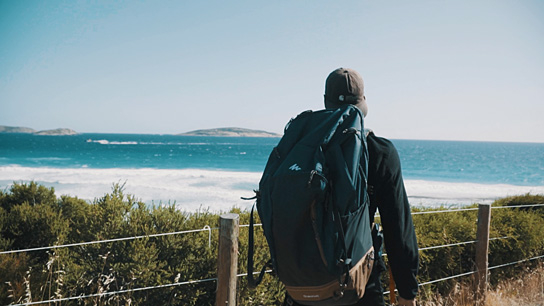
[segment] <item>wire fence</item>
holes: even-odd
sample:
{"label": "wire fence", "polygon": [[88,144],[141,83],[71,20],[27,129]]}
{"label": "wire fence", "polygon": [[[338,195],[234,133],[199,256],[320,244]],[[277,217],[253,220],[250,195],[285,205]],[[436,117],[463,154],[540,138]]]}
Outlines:
{"label": "wire fence", "polygon": [[[34,302],[15,304],[9,304],[12,306],[18,306],[35,305],[49,303],[55,303],[89,298],[98,297],[104,297],[112,295],[157,289],[193,284],[217,281],[217,278],[208,278],[210,279],[193,280],[161,285],[152,286],[130,289],[107,292],[64,298],[45,300]],[[444,281],[475,274],[478,271],[471,271],[469,272],[463,273],[438,279],[418,284],[420,287]],[[510,263],[489,267],[489,270],[517,264],[538,259],[544,258],[544,255],[542,255]],[[236,275],[239,277],[244,277],[248,275],[245,273],[241,273]],[[386,291],[382,294],[387,295],[391,293],[390,291]],[[271,273],[273,270],[266,270],[265,273]],[[255,272],[252,274],[256,275],[261,272]]]}
{"label": "wire fence", "polygon": [[[69,247],[82,246],[95,244],[116,242],[147,238],[194,233],[208,231],[209,243],[211,247],[211,231],[220,229],[216,227],[211,228],[208,224],[201,229],[188,230],[164,233],[134,236],[77,243],[31,248],[18,250],[1,251],[0,255],[47,250]],[[181,282],[121,290],[69,297],[16,304],[9,304],[13,306],[33,305],[49,303],[54,303],[91,298],[102,297],[120,294],[179,286],[217,281],[217,277],[198,280],[189,280]],[[475,274],[478,271],[471,271],[421,283],[419,285],[420,287],[448,280]],[[412,212],[412,215],[439,213],[446,213],[466,211],[475,211],[479,208],[468,208],[466,209],[459,209]],[[419,248],[420,251],[465,245],[470,244],[475,244],[477,240]],[[487,268],[491,270],[518,264],[525,262],[544,258],[544,255],[534,257],[499,265],[494,266]],[[528,205],[505,206],[499,206],[491,207],[491,209],[516,208],[544,207],[544,204],[526,204]],[[490,238],[489,241],[494,240],[514,238],[509,236]],[[246,273],[240,273],[236,277],[245,277]],[[249,227],[249,225],[241,225],[238,227]],[[254,226],[262,226],[262,224],[254,224]],[[390,290],[383,293],[390,294]],[[273,271],[266,270],[267,274]],[[387,254],[382,255],[387,257]],[[258,271],[253,274],[258,274]]]}

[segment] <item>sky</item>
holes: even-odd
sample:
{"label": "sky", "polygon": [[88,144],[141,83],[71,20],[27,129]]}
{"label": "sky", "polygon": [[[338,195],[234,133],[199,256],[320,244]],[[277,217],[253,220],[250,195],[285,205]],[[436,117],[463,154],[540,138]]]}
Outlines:
{"label": "sky", "polygon": [[238,127],[281,133],[290,118],[305,110],[322,108],[325,79],[330,72],[339,67],[354,68],[363,76],[369,111],[364,124],[378,135],[393,139],[413,139],[544,142],[544,0],[356,1],[297,0],[293,1],[99,1],[68,1],[0,0],[0,125],[29,127],[37,130],[70,128],[82,133],[124,133],[175,134],[198,129]]}

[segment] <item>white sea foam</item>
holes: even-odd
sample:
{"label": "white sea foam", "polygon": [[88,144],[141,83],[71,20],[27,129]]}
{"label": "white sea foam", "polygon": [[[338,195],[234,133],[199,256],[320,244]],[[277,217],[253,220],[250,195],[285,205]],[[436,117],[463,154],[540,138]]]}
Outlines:
{"label": "white sea foam", "polygon": [[218,143],[196,142],[152,142],[130,141],[112,141],[104,139],[92,140],[94,139],[87,139],[86,142],[91,143],[95,143],[103,145],[185,145],[189,146],[194,145],[203,146],[203,145],[207,146],[222,145],[238,145],[238,143]]}
{"label": "white sea foam", "polygon": [[[0,189],[5,190],[14,182],[24,182],[35,181],[47,187],[54,187],[57,195],[70,195],[91,201],[110,192],[114,183],[125,184],[125,193],[134,195],[140,200],[148,204],[175,203],[180,210],[194,211],[200,208],[208,208],[213,211],[227,210],[235,206],[244,209],[249,209],[254,202],[241,200],[240,197],[253,197],[253,189],[257,189],[261,173],[246,172],[217,171],[194,169],[108,169],[74,168],[67,169],[51,168],[38,168],[14,166],[2,166],[0,170]],[[452,183],[416,180],[406,180],[405,185],[411,204],[417,206],[430,206],[443,205],[450,206],[477,203],[490,203],[497,198],[528,193],[537,194],[544,194],[544,186],[520,186],[497,184]]]}
{"label": "white sea foam", "polygon": [[107,145],[136,145],[139,143],[135,141],[126,141],[122,142],[116,141],[110,141],[102,139],[100,140],[94,140],[88,139],[87,142],[100,143],[98,144]]}
{"label": "white sea foam", "polygon": [[28,158],[28,160],[40,162],[57,161],[61,161],[70,160],[70,158],[51,157],[37,157],[35,158]]}
{"label": "white sea foam", "polygon": [[436,206],[440,205],[449,206],[453,206],[457,205],[461,206],[476,203],[484,204],[491,203],[499,198],[516,195],[520,195],[528,193],[535,194],[544,194],[544,186],[520,186],[504,184],[487,184],[465,183],[456,183],[418,180],[405,180],[405,186],[411,205],[416,206]]}
{"label": "white sea foam", "polygon": [[91,201],[111,191],[113,184],[118,183],[125,184],[125,193],[134,195],[140,200],[149,204],[175,202],[178,207],[183,210],[194,211],[201,207],[210,209],[214,211],[227,210],[235,206],[245,209],[251,206],[252,202],[241,200],[240,197],[251,197],[258,184],[260,173],[215,171],[192,169],[171,170],[155,169],[102,169],[80,168],[61,169],[57,168],[37,168],[13,166],[0,167],[0,188],[4,189],[14,182],[24,182],[35,181],[47,187],[54,187],[57,195],[70,195]]}

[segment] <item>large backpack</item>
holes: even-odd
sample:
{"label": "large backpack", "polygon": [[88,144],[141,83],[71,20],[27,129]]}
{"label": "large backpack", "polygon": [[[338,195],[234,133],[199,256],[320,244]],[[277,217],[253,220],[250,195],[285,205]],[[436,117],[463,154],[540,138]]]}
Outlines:
{"label": "large backpack", "polygon": [[[303,112],[289,122],[281,139],[270,155],[260,182],[256,203],[257,208],[270,251],[271,257],[269,264],[283,283],[290,297],[298,303],[306,305],[343,305],[352,304],[362,297],[373,265],[374,255],[372,244],[367,187],[368,154],[361,110],[351,105],[347,105],[340,108]],[[251,288],[259,284],[264,274],[265,266],[256,280],[253,275],[253,209],[251,214],[248,262],[248,283]]]}

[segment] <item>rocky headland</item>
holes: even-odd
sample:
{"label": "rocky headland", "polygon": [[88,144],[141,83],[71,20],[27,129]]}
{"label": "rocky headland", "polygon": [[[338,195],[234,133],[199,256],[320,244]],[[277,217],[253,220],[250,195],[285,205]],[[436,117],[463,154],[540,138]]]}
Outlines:
{"label": "rocky headland", "polygon": [[18,127],[4,126],[0,125],[0,133],[26,133],[40,135],[74,135],[79,134],[79,133],[71,129],[65,128],[61,128],[49,130],[42,130],[38,131],[34,129],[26,127]]}
{"label": "rocky headland", "polygon": [[274,133],[265,131],[240,128],[232,127],[228,127],[230,128],[225,128],[205,129],[190,131],[185,133],[177,134],[184,136],[206,136],[229,137],[281,137],[281,135]]}

